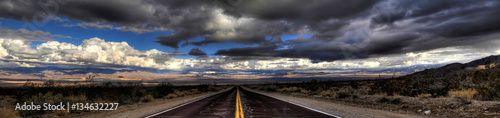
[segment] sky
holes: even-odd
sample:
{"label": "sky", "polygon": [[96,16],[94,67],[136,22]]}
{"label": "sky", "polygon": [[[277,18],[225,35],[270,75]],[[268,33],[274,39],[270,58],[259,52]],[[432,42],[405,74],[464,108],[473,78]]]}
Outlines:
{"label": "sky", "polygon": [[335,0],[196,0],[52,0],[1,0],[0,5],[0,86],[20,85],[28,80],[39,82],[47,80],[55,80],[67,83],[82,82],[89,75],[96,76],[94,80],[102,82],[141,81],[147,83],[170,82],[182,84],[211,83],[248,83],[306,81],[311,79],[334,80],[370,79],[380,76],[398,76],[408,74],[428,68],[433,68],[456,62],[463,63],[488,56],[500,54],[500,2],[493,0],[357,0],[353,1]]}

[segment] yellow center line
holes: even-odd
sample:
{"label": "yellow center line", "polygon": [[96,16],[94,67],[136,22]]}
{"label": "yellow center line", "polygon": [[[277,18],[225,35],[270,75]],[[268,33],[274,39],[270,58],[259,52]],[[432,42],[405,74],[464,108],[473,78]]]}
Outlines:
{"label": "yellow center line", "polygon": [[244,118],[244,114],[241,101],[239,94],[238,96],[239,103],[240,105],[239,106],[241,117],[242,118]]}
{"label": "yellow center line", "polygon": [[236,109],[235,118],[244,118],[244,116],[241,103],[239,92],[238,88],[237,90],[236,103]]}

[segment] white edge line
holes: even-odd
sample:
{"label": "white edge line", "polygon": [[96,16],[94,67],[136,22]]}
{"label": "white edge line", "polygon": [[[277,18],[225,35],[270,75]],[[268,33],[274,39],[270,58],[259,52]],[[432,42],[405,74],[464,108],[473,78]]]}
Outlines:
{"label": "white edge line", "polygon": [[342,117],[328,113],[318,110],[312,108],[299,104],[295,103],[285,100],[271,96],[270,96],[263,94],[255,92],[253,92],[259,94],[273,98],[286,102],[292,104],[308,109],[314,111],[327,115],[338,118],[342,118]]}
{"label": "white edge line", "polygon": [[[222,92],[218,93],[216,93],[216,94],[201,98],[185,103],[184,103],[180,105],[178,105],[174,107],[168,109],[154,114],[144,117],[145,118],[150,118],[163,113],[167,112],[180,107],[190,104],[194,102],[196,102],[209,97],[219,94],[224,93]],[[231,90],[230,88],[229,90]],[[224,92],[226,92],[225,90]]]}

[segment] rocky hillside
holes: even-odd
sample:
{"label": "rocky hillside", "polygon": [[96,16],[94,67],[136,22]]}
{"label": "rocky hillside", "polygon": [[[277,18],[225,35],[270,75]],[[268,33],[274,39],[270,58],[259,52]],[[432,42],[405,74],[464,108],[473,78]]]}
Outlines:
{"label": "rocky hillside", "polygon": [[500,64],[500,55],[494,55],[490,56],[463,64],[459,63],[455,63],[449,64],[439,68],[430,69],[426,69],[422,71],[407,75],[404,77],[413,77],[430,76],[434,76],[443,75],[460,72],[471,71],[477,70],[488,69],[495,66],[496,64]]}

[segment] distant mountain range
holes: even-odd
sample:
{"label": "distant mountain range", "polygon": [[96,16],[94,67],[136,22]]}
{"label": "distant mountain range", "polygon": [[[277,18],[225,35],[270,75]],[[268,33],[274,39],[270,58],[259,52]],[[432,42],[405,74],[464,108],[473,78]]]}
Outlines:
{"label": "distant mountain range", "polygon": [[425,76],[442,75],[460,72],[470,71],[486,69],[496,66],[496,64],[500,64],[500,55],[493,55],[484,58],[472,61],[468,63],[463,64],[461,63],[454,63],[443,66],[438,68],[428,69],[404,76],[402,77],[416,77]]}

